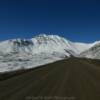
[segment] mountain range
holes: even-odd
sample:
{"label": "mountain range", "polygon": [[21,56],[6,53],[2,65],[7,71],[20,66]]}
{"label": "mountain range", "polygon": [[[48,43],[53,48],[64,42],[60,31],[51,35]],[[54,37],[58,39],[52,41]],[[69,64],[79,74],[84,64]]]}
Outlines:
{"label": "mountain range", "polygon": [[74,57],[96,59],[100,59],[100,41],[97,41],[93,43],[85,43],[73,42],[57,35],[51,35],[41,34],[31,39],[13,39],[0,42],[0,72],[5,72],[17,70],[22,69],[26,69],[35,67],[49,63],[50,63],[67,58]]}

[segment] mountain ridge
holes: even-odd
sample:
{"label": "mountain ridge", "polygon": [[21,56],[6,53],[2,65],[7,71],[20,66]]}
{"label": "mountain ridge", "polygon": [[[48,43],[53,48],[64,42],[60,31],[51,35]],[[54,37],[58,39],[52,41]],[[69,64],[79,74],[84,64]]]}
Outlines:
{"label": "mountain ridge", "polygon": [[[23,68],[28,68],[35,67],[41,65],[43,65],[49,63],[66,58],[66,57],[68,58],[73,56],[74,57],[82,57],[96,59],[100,59],[100,54],[99,50],[95,50],[98,51],[97,56],[94,57],[93,55],[94,51],[90,49],[95,47],[97,47],[96,49],[100,48],[98,46],[100,43],[100,41],[97,41],[93,43],[83,43],[75,42],[75,43],[71,41],[57,35],[52,35],[40,34],[40,35],[35,37],[31,39],[13,39],[0,42],[0,72],[15,70],[17,70]],[[91,52],[92,56],[91,58],[90,54],[87,52]],[[88,51],[89,50],[91,51]]]}

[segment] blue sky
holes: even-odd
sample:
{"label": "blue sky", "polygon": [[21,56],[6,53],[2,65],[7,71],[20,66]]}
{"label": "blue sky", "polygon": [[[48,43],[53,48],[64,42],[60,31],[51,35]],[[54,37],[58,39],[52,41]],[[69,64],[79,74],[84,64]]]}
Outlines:
{"label": "blue sky", "polygon": [[88,42],[92,42],[98,40],[100,40],[100,1],[98,0],[0,0],[0,40],[4,40],[12,38],[30,38],[41,33],[57,34],[61,36],[63,36],[73,41]]}

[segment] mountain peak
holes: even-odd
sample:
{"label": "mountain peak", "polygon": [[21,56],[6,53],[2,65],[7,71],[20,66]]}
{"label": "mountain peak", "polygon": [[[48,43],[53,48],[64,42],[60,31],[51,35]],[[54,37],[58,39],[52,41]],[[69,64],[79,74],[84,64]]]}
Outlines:
{"label": "mountain peak", "polygon": [[48,35],[44,33],[42,33],[37,36],[38,37],[48,37]]}
{"label": "mountain peak", "polygon": [[44,34],[40,34],[34,38],[64,38],[58,35],[51,34],[47,34],[43,33]]}

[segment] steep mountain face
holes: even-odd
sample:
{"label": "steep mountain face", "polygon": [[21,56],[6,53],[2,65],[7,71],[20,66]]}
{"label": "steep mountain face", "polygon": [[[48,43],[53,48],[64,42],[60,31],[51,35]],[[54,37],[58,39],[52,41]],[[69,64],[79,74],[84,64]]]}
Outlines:
{"label": "steep mountain face", "polygon": [[[73,56],[76,57],[87,57],[88,54],[88,58],[100,58],[100,53],[99,48],[100,50],[100,45],[96,45],[98,44],[97,42],[92,44],[79,43],[75,43],[65,39],[56,35],[47,35],[43,34],[31,39],[14,39],[1,42],[0,43],[0,72],[10,71],[27,68],[32,68],[37,66],[42,65],[49,63],[66,58]],[[94,55],[95,53],[95,57]]]}
{"label": "steep mountain face", "polygon": [[89,58],[94,59],[100,59],[100,42],[97,42],[93,45],[95,46],[93,46],[89,49],[81,53],[80,56],[81,57]]}

